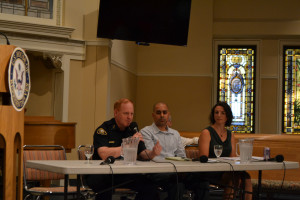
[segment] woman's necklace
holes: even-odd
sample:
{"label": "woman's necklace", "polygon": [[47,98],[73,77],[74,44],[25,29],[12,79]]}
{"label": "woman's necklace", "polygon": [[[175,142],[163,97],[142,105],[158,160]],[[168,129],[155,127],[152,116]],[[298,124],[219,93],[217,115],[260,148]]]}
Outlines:
{"label": "woman's necklace", "polygon": [[221,131],[220,136],[222,138],[224,134],[225,137],[226,130],[222,130],[224,131]]}
{"label": "woman's necklace", "polygon": [[227,131],[228,130],[224,129],[221,131],[217,132],[220,137],[223,138],[223,135],[225,138],[225,136],[227,132]]}
{"label": "woman's necklace", "polygon": [[223,139],[223,135],[225,137],[227,133],[227,130],[224,126],[224,129],[223,127],[221,131],[217,131],[217,128],[214,126],[212,126],[215,130],[221,139],[222,137]]}

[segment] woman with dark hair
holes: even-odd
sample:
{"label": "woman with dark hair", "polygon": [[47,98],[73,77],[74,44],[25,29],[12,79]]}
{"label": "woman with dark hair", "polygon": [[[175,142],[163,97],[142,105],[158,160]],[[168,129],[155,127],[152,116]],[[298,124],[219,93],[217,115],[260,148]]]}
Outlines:
{"label": "woman with dark hair", "polygon": [[[200,156],[204,155],[210,158],[216,158],[214,151],[214,145],[222,145],[223,149],[221,157],[236,157],[236,144],[234,134],[229,130],[226,127],[230,126],[233,118],[233,115],[230,106],[225,102],[218,102],[212,109],[210,115],[210,120],[211,126],[210,126],[203,130],[199,138],[199,146]],[[233,178],[232,172],[214,172],[209,174],[207,177],[211,182],[217,182],[225,186],[223,198],[226,199],[233,199],[232,187],[237,187],[243,189],[243,181],[245,184],[245,192],[246,190],[245,199],[247,200],[252,199],[252,185],[250,175],[246,172],[234,172],[234,181]]]}

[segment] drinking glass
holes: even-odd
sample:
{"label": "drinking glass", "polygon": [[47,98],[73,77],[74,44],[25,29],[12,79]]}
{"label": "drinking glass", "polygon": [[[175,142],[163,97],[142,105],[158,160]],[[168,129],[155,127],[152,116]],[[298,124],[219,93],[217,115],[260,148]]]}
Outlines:
{"label": "drinking glass", "polygon": [[219,158],[221,155],[223,150],[223,146],[221,145],[214,145],[214,152],[217,158]]}
{"label": "drinking glass", "polygon": [[124,150],[123,143],[121,143],[121,144],[121,151],[120,155],[122,159],[124,159],[124,155],[123,148]]}
{"label": "drinking glass", "polygon": [[91,158],[94,152],[94,146],[89,144],[87,145],[85,145],[84,152],[85,155],[87,159],[87,164],[88,164],[92,163],[90,162],[90,158]]}

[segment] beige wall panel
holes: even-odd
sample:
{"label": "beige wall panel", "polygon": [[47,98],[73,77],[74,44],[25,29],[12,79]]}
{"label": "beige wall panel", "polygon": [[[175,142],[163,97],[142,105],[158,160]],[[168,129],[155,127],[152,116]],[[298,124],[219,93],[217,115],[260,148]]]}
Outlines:
{"label": "beige wall panel", "polygon": [[[300,5],[300,1],[296,0],[289,0],[285,1],[277,0],[251,0],[245,1],[242,3],[237,0],[221,1],[223,0],[215,0],[213,13],[214,17],[213,35],[217,38],[266,38],[281,37],[279,38],[297,36],[300,34],[300,14],[297,9]],[[247,9],[244,9],[246,5]]]}
{"label": "beige wall panel", "polygon": [[213,1],[201,0],[197,0],[199,1],[192,1],[191,7],[190,18],[189,30],[188,37],[188,49],[189,47],[191,51],[198,49],[202,50],[203,52],[208,51],[211,46],[212,33],[213,17]]}
{"label": "beige wall panel", "polygon": [[31,85],[31,89],[28,101],[26,105],[26,110],[25,115],[30,116],[53,116],[53,101],[54,97],[53,96],[54,92],[53,83],[54,79],[53,78],[53,69],[46,68],[41,57],[30,56],[30,71]]}
{"label": "beige wall panel", "polygon": [[[69,99],[69,111],[68,115],[69,117],[68,121],[77,123],[76,125],[75,134],[76,136],[75,143],[77,147],[80,143],[88,143],[92,141],[84,134],[91,135],[85,131],[88,130],[88,125],[83,123],[82,115],[84,106],[83,105],[83,97],[82,90],[83,92],[83,87],[82,83],[84,79],[82,76],[83,66],[83,62],[81,61],[71,61],[70,64],[71,68],[70,69],[70,78]],[[71,154],[68,155],[68,159],[76,159],[76,149],[73,149]],[[89,141],[84,141],[87,140]]]}
{"label": "beige wall panel", "polygon": [[181,74],[194,75],[211,75],[212,57],[212,1],[192,1],[192,4],[189,30],[188,43],[187,47],[155,44],[150,44],[150,46],[138,46],[138,74],[176,74],[183,75]]}
{"label": "beige wall panel", "polygon": [[279,51],[279,47],[278,40],[263,40],[261,44],[261,63],[260,70],[261,76],[277,76],[278,74],[279,61],[278,59]]}
{"label": "beige wall panel", "polygon": [[265,21],[257,22],[250,21],[252,22],[229,21],[219,21],[214,23],[213,29],[213,33],[215,38],[248,38],[246,39],[253,38],[286,38],[293,37],[291,38],[297,37],[300,33],[300,21]]}
{"label": "beige wall panel", "polygon": [[[99,3],[94,1],[92,1],[92,3],[87,5],[94,7],[88,7],[88,9],[86,9],[85,15],[82,17],[84,17],[84,21],[83,28],[84,29],[83,34],[83,38],[88,41],[95,40],[97,37],[98,18],[98,13],[99,13],[98,9]],[[99,38],[98,40],[100,40]]]}
{"label": "beige wall panel", "polygon": [[[69,100],[70,98],[69,107],[69,122],[77,122],[76,129],[76,145],[92,143],[92,137],[94,129],[95,91],[94,83],[95,77],[95,67],[90,65],[87,67],[83,67],[83,63],[80,61],[71,61],[70,80],[70,87]],[[76,149],[73,149],[71,156],[72,158],[77,159]]]}
{"label": "beige wall panel", "polygon": [[74,32],[72,34],[72,38],[75,39],[81,39],[85,38],[88,40],[95,40],[96,38],[96,34],[98,18],[99,0],[90,0],[86,1],[78,0],[65,0],[64,3],[63,22],[63,26],[75,28]]}
{"label": "beige wall panel", "polygon": [[[85,62],[79,61],[71,61],[70,74],[69,102],[69,119],[68,121],[77,123],[76,128],[76,145],[92,143],[93,139],[93,135],[95,128],[98,124],[95,124],[96,108],[96,87],[95,89],[96,80],[96,46],[87,46],[87,56]],[[72,152],[71,157],[77,159],[76,150],[75,148]]]}
{"label": "beige wall panel", "polygon": [[277,132],[277,117],[279,112],[280,107],[278,107],[278,96],[279,92],[277,89],[277,85],[278,83],[276,79],[261,79],[261,93],[260,102],[261,102],[259,106],[261,110],[259,118],[260,118],[260,125],[261,123],[260,129],[260,133],[271,134],[276,134]]}
{"label": "beige wall panel", "polygon": [[288,19],[288,20],[293,19],[300,19],[300,14],[298,10],[300,4],[299,0],[284,0],[286,1],[278,0],[244,0],[241,4],[241,0],[214,0],[214,10],[213,14],[215,19],[236,19],[234,20],[241,19],[277,19],[281,20]]}
{"label": "beige wall panel", "polygon": [[173,127],[178,130],[185,131],[200,131],[209,124],[208,117],[211,106],[211,84],[212,82],[210,77],[174,77],[166,76],[152,77],[142,76],[137,78],[137,92],[136,115],[136,120],[138,123],[140,129],[147,125],[152,124],[152,112],[153,104],[159,101],[166,102],[169,106],[173,122]]}
{"label": "beige wall panel", "polygon": [[[76,122],[76,145],[92,143],[94,130],[104,121],[107,119],[108,80],[109,80],[109,63],[108,59],[109,49],[108,47],[92,46],[87,46],[86,53],[86,59],[84,62],[71,60],[70,67],[70,77],[69,100],[69,122]],[[70,159],[77,159],[77,153],[75,148],[69,156]]]}
{"label": "beige wall panel", "polygon": [[83,37],[83,27],[84,17],[83,19],[84,14],[84,10],[82,9],[86,3],[85,1],[77,0],[65,0],[64,3],[63,22],[63,26],[75,28],[74,32],[72,34],[72,38],[77,39],[82,39]]}
{"label": "beige wall panel", "polygon": [[131,72],[136,73],[137,69],[137,45],[133,42],[129,41],[113,40],[112,43],[111,58],[112,62],[117,64],[121,66],[127,70]]}
{"label": "beige wall panel", "polygon": [[142,75],[149,74],[153,75],[168,74],[176,74],[180,75],[184,74],[189,75],[202,75],[200,74],[210,75],[212,62],[211,61],[212,53],[211,43],[210,41],[210,46],[204,45],[207,49],[200,48],[196,49],[192,49],[185,47],[181,47],[161,45],[151,44],[151,47],[139,47],[138,56],[138,75]]}
{"label": "beige wall panel", "polygon": [[108,115],[109,111],[108,109],[109,105],[109,98],[110,90],[109,92],[110,82],[110,68],[109,61],[110,51],[109,47],[103,46],[97,46],[95,51],[96,55],[96,69],[95,76],[96,74],[95,85],[96,102],[95,107],[95,120],[94,129],[95,129],[106,120],[108,119]]}
{"label": "beige wall panel", "polygon": [[121,98],[128,98],[134,102],[135,103],[137,77],[133,74],[126,71],[112,64],[111,69],[111,74],[110,101],[110,109],[109,118],[115,117],[113,115],[113,106],[115,102],[116,101]]}

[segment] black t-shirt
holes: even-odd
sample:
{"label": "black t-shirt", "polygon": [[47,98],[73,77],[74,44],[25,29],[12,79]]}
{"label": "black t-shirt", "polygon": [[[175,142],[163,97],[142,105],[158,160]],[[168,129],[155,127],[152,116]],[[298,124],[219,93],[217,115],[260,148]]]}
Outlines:
{"label": "black t-shirt", "polygon": [[[138,128],[137,123],[133,122],[123,131],[120,130],[116,123],[114,117],[110,120],[105,122],[95,130],[93,138],[94,142],[93,141],[94,146],[94,150],[93,159],[96,160],[102,160],[100,156],[98,155],[97,150],[98,148],[103,147],[117,147],[121,146],[122,140],[124,138],[130,137],[131,136],[135,134],[136,132],[135,128]],[[146,149],[145,145],[143,141],[140,141],[138,146],[138,150],[137,152],[138,154]]]}

